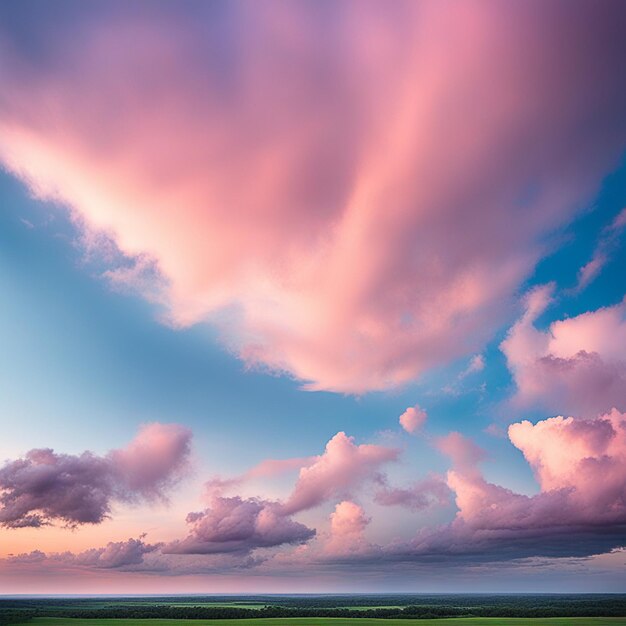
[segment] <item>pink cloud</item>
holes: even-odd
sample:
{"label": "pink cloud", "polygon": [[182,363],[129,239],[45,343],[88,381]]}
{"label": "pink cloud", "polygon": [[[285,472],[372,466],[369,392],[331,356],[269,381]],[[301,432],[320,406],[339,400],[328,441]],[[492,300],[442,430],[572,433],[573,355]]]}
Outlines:
{"label": "pink cloud", "polygon": [[29,451],[23,458],[7,462],[0,470],[0,525],[11,528],[37,527],[59,521],[71,526],[101,523],[110,512],[112,502],[164,498],[167,491],[181,476],[190,452],[191,431],[178,425],[153,423],[142,426],[134,440],[125,448],[112,451],[104,457],[88,452],[77,455],[59,454],[50,449],[37,449]]}
{"label": "pink cloud", "polygon": [[580,291],[584,290],[587,286],[596,279],[608,261],[607,255],[602,250],[598,250],[594,254],[591,260],[581,267],[578,274],[577,290]]}
{"label": "pink cloud", "polygon": [[158,496],[180,478],[187,466],[191,443],[191,430],[177,424],[152,423],[141,426],[137,435],[126,448],[110,451],[109,458],[121,482],[126,484],[129,493],[138,493],[145,497]]}
{"label": "pink cloud", "polygon": [[[123,270],[112,266],[109,277],[163,304],[170,322],[182,326],[206,320],[221,328],[225,342],[248,362],[290,373],[311,388],[357,393],[404,384],[431,367],[478,350],[507,316],[511,298],[543,253],[544,238],[569,219],[618,160],[626,138],[623,121],[625,41],[618,28],[622,3],[551,3],[538,12],[532,3],[356,2],[321,8],[315,3],[235,3],[215,14],[209,5],[185,12],[172,5],[152,4],[139,14],[122,3],[99,8],[97,20],[80,6],[64,19],[42,22],[35,17],[1,38],[0,160],[41,196],[61,201],[88,232],[106,232],[127,259]],[[33,42],[46,54],[30,55],[23,42]]]}
{"label": "pink cloud", "polygon": [[283,506],[285,513],[293,513],[314,507],[332,498],[341,498],[348,495],[363,483],[377,478],[383,464],[397,460],[400,450],[373,444],[355,445],[352,437],[348,437],[345,433],[339,432],[327,443],[324,453],[318,456],[312,464],[301,469],[295,487]]}
{"label": "pink cloud", "polygon": [[626,416],[613,408],[611,412],[594,419],[580,419],[556,417],[541,421],[534,425],[526,421],[509,426],[509,435],[513,444],[521,450],[534,471],[543,492],[563,489],[572,491],[572,497],[595,518],[610,517],[616,514],[626,519]]}
{"label": "pink cloud", "polygon": [[570,414],[581,416],[592,416],[615,407],[626,410],[626,359],[623,354],[626,349],[626,301],[619,304],[551,323],[544,332],[535,328],[535,321],[549,303],[549,288],[542,288],[531,294],[526,313],[512,328],[501,347],[518,388],[513,402],[518,406],[540,405],[551,410],[565,409]]}
{"label": "pink cloud", "polygon": [[223,478],[220,476],[216,476],[208,480],[205,484],[206,493],[210,496],[217,495],[240,486],[245,482],[261,478],[271,478],[283,474],[298,471],[314,463],[317,457],[311,457],[296,457],[284,459],[265,459],[242,474],[231,478]]}
{"label": "pink cloud", "polygon": [[[477,528],[500,530],[536,530],[568,526],[574,528],[587,524],[610,526],[607,522],[624,524],[626,520],[626,503],[624,499],[624,488],[626,472],[623,415],[615,414],[593,420],[578,422],[570,418],[551,418],[534,426],[527,422],[511,425],[510,430],[512,442],[521,449],[535,470],[542,489],[538,496],[530,497],[519,495],[497,486],[454,472],[450,474],[449,483],[456,494],[460,518]],[[611,421],[619,422],[618,431],[612,431]],[[601,477],[608,469],[607,482],[602,482]]]}
{"label": "pink cloud", "polygon": [[534,496],[526,496],[486,481],[472,463],[461,464],[448,473],[448,485],[455,495],[458,512],[452,524],[439,529],[422,531],[412,546],[414,556],[433,555],[462,558],[463,554],[475,554],[478,560],[503,560],[533,556],[583,556],[605,552],[624,544],[623,530],[626,524],[626,416],[615,410],[598,418],[586,420],[558,417],[540,421],[534,425],[526,420],[509,426],[510,441],[520,449],[531,466],[540,485],[540,493]]}
{"label": "pink cloud", "polygon": [[299,470],[310,465],[315,462],[315,457],[296,457],[285,459],[268,459],[264,460],[246,472],[245,475],[248,478],[265,478],[296,470]]}
{"label": "pink cloud", "polygon": [[326,553],[336,555],[352,553],[365,549],[368,545],[364,536],[365,531],[371,520],[367,516],[361,506],[351,501],[346,500],[337,504],[334,511],[330,517],[330,536],[324,547]]}
{"label": "pink cloud", "polygon": [[417,405],[407,408],[402,414],[399,419],[400,424],[405,431],[411,434],[422,428],[427,419],[427,413]]}

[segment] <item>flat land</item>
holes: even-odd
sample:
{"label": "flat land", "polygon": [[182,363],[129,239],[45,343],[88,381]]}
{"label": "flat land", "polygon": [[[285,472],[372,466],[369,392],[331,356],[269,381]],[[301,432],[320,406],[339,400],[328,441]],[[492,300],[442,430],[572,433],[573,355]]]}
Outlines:
{"label": "flat land", "polygon": [[29,624],[41,626],[204,626],[626,626],[626,618],[597,618],[467,618],[417,619],[381,619],[357,618],[272,618],[213,620],[127,619],[91,619],[47,618],[34,618]]}

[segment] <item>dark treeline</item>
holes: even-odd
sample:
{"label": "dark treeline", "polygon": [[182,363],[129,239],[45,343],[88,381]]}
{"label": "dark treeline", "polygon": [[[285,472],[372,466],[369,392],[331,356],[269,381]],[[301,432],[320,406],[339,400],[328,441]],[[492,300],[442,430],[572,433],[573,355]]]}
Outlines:
{"label": "dark treeline", "polygon": [[514,605],[518,607],[557,607],[626,606],[626,594],[362,594],[305,595],[285,594],[235,596],[231,595],[155,596],[31,597],[0,597],[0,608],[21,608],[60,607],[91,608],[95,605],[114,607],[144,603],[156,605],[180,604],[199,605],[208,603],[215,604],[226,604],[251,605],[252,610],[257,605],[279,606],[289,608],[332,608],[369,607],[447,606],[468,607],[503,606]]}
{"label": "dark treeline", "polygon": [[[112,598],[34,598],[0,599],[0,624],[14,624],[27,621],[32,617],[101,618],[152,619],[232,619],[302,617],[383,618],[416,619],[458,617],[626,617],[626,595],[589,595],[490,596],[486,595],[460,596],[451,595],[415,596],[264,596],[237,598],[230,597]],[[239,608],[223,606],[200,606],[204,602],[269,602],[266,606],[259,608]],[[362,610],[352,609],[349,605],[377,607]],[[169,603],[186,602],[186,606],[173,606]],[[392,605],[405,605],[399,609]]]}
{"label": "dark treeline", "polygon": [[35,612],[28,610],[15,610],[0,608],[0,626],[6,626],[26,623],[31,620],[31,618],[35,616]]}

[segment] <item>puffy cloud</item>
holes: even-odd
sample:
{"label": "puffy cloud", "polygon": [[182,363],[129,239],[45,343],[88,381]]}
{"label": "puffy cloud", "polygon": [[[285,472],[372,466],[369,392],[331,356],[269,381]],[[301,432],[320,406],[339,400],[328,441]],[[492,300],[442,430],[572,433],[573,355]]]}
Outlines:
{"label": "puffy cloud", "polygon": [[327,443],[324,453],[318,456],[312,464],[301,469],[294,490],[284,504],[282,509],[287,513],[293,513],[314,507],[332,498],[341,498],[349,494],[364,482],[378,478],[380,469],[383,464],[397,460],[399,453],[398,449],[372,444],[356,445],[352,437],[348,437],[345,433],[339,432]]}
{"label": "puffy cloud", "polygon": [[400,506],[415,510],[422,510],[434,505],[446,506],[450,501],[450,497],[451,493],[443,477],[436,474],[431,474],[407,488],[403,488],[391,487],[386,484],[375,493],[375,501],[379,504],[386,506]]}
{"label": "puffy cloud", "polygon": [[[269,459],[258,464],[240,476],[231,479],[213,478],[206,485],[211,504],[205,511],[188,515],[187,520],[192,528],[187,538],[170,543],[163,549],[166,554],[231,554],[247,555],[254,549],[305,543],[315,535],[315,531],[291,519],[292,514],[311,508],[333,499],[340,500],[369,481],[386,482],[380,471],[383,464],[397,460],[400,450],[373,444],[356,445],[353,439],[341,431],[329,440],[323,453],[319,456],[279,460]],[[265,477],[299,468],[298,478],[291,493],[284,502],[272,501],[258,498],[224,497],[223,492],[233,488],[252,478]],[[337,523],[350,507],[350,502],[339,507]]]}
{"label": "puffy cloud", "polygon": [[557,417],[544,420],[534,425],[527,421],[511,425],[508,433],[513,444],[521,450],[534,471],[542,491],[567,490],[578,504],[577,518],[586,513],[593,519],[617,519],[626,522],[626,415],[614,409],[610,412],[595,419],[580,419]]}
{"label": "puffy cloud", "polygon": [[590,417],[615,407],[626,410],[626,302],[551,323],[544,332],[535,328],[535,321],[550,302],[550,286],[533,290],[527,300],[527,310],[520,320],[514,325],[501,345],[517,387],[514,403],[521,407],[535,404],[554,410],[562,409],[573,415]]}
{"label": "puffy cloud", "polygon": [[556,417],[541,421],[534,425],[525,421],[509,426],[509,435],[512,443],[521,450],[533,469],[541,489],[537,495],[526,496],[486,481],[471,463],[458,466],[448,473],[448,485],[455,495],[458,512],[453,523],[438,529],[426,529],[420,532],[414,542],[395,553],[395,558],[400,558],[404,549],[407,558],[424,559],[447,559],[496,561],[539,556],[553,557],[584,556],[606,552],[626,544],[626,415],[614,410],[607,414],[590,420]]}
{"label": "puffy cloud", "polygon": [[427,413],[417,405],[407,408],[402,414],[399,419],[400,424],[405,431],[412,434],[419,430],[425,424],[427,417]]}
{"label": "puffy cloud", "polygon": [[51,449],[39,449],[28,452],[24,458],[7,463],[0,471],[0,522],[3,526],[15,528],[30,526],[37,527],[57,519],[71,525],[101,522],[109,511],[114,491],[111,465],[104,459],[87,452],[79,456],[56,454]]}
{"label": "puffy cloud", "polygon": [[[62,201],[87,231],[106,231],[127,260],[107,275],[164,303],[171,322],[182,326],[206,319],[220,327],[227,342],[247,361],[290,373],[314,388],[356,393],[398,385],[447,360],[477,351],[507,314],[510,299],[542,254],[546,236],[569,219],[617,161],[626,140],[624,59],[626,44],[619,25],[626,9],[621,1],[540,4],[533,2],[443,2],[254,3],[152,3],[138,12],[131,3],[55,3],[55,19],[27,2],[2,4],[0,127],[0,160],[42,196]],[[156,287],[145,286],[156,268]]]}
{"label": "puffy cloud", "polygon": [[210,507],[199,513],[190,513],[187,517],[187,521],[191,526],[191,531],[185,539],[173,542],[162,548],[165,554],[207,554],[240,553],[246,554],[255,549],[273,547],[285,544],[297,544],[306,542],[315,535],[315,531],[285,515],[279,503],[255,498],[213,496]]}
{"label": "puffy cloud", "polygon": [[[197,573],[254,567],[265,574],[309,571],[319,573],[370,565],[378,572],[402,562],[413,568],[438,563],[475,565],[541,557],[583,557],[605,553],[626,544],[626,415],[615,410],[594,419],[554,417],[532,424],[526,421],[513,424],[508,431],[511,441],[524,455],[536,475],[540,490],[536,495],[524,495],[487,481],[477,468],[484,455],[474,443],[455,432],[436,443],[453,461],[444,486],[442,479],[431,475],[421,485],[431,490],[432,496],[444,498],[444,488],[453,493],[458,511],[450,524],[420,529],[412,540],[380,546],[369,543],[364,535],[370,521],[361,506],[350,500],[339,501],[331,515],[329,533],[321,533],[319,541],[308,544],[316,531],[293,520],[281,502],[252,498],[214,496],[207,510],[188,515],[189,536],[164,546],[146,544],[142,539],[109,544],[106,548],[79,553],[46,556],[39,552],[13,557],[27,568],[54,561],[72,566],[126,568],[169,574]],[[281,547],[289,549],[270,551],[267,556],[257,557],[257,549]]]}
{"label": "puffy cloud", "polygon": [[447,474],[447,485],[454,494],[458,511],[453,521],[440,526],[421,528],[411,541],[393,542],[385,546],[368,545],[351,553],[327,555],[339,567],[374,567],[376,571],[402,562],[417,567],[442,563],[465,565],[517,561],[538,557],[584,557],[606,553],[626,545],[626,415],[615,411],[591,420],[557,417],[541,421],[534,425],[529,422],[514,423],[509,430],[511,442],[521,450],[533,469],[540,486],[540,492],[532,497],[486,481],[476,466],[481,457],[471,442],[456,435],[446,438],[444,446],[453,454],[453,467]]}
{"label": "puffy cloud", "polygon": [[153,423],[142,426],[134,440],[125,448],[111,451],[107,456],[98,456],[88,451],[78,455],[57,454],[51,449],[30,450],[23,458],[7,462],[0,470],[0,525],[13,528],[30,526],[36,527],[59,520],[71,526],[88,523],[100,523],[109,513],[113,501],[131,501],[164,497],[166,489],[181,476],[190,451],[191,431],[178,425]]}
{"label": "puffy cloud", "polygon": [[326,553],[331,554],[344,554],[356,552],[367,548],[367,544],[364,536],[365,531],[371,520],[366,515],[362,507],[354,502],[346,500],[338,503],[330,517],[330,536],[324,547]]}

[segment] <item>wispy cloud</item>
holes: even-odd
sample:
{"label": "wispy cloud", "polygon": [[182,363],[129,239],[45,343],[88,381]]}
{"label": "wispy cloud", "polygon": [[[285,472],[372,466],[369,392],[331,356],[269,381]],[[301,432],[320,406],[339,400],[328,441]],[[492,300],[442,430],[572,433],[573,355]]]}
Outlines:
{"label": "wispy cloud", "polygon": [[[219,326],[227,343],[248,363],[291,374],[310,388],[357,393],[403,385],[435,366],[479,351],[509,314],[515,293],[544,253],[545,238],[570,219],[619,159],[626,137],[622,114],[626,82],[621,62],[626,53],[624,38],[615,28],[625,11],[622,2],[581,3],[573,13],[567,3],[549,3],[538,12],[532,4],[470,2],[452,7],[445,2],[343,3],[335,5],[272,2],[233,4],[218,12],[213,5],[150,3],[139,13],[125,3],[61,5],[62,20],[4,4],[1,62],[0,159],[40,196],[61,201],[88,232],[105,232],[129,260],[150,259],[110,273],[110,279],[163,304],[171,324],[184,326],[207,320]],[[29,41],[37,41],[46,55],[30,54]],[[584,273],[586,282],[603,262],[599,260]]]}
{"label": "wispy cloud", "polygon": [[624,208],[602,232],[591,259],[583,266],[579,269],[576,290],[579,293],[595,280],[610,260],[611,254],[614,253],[623,232],[626,227],[626,208]]}

